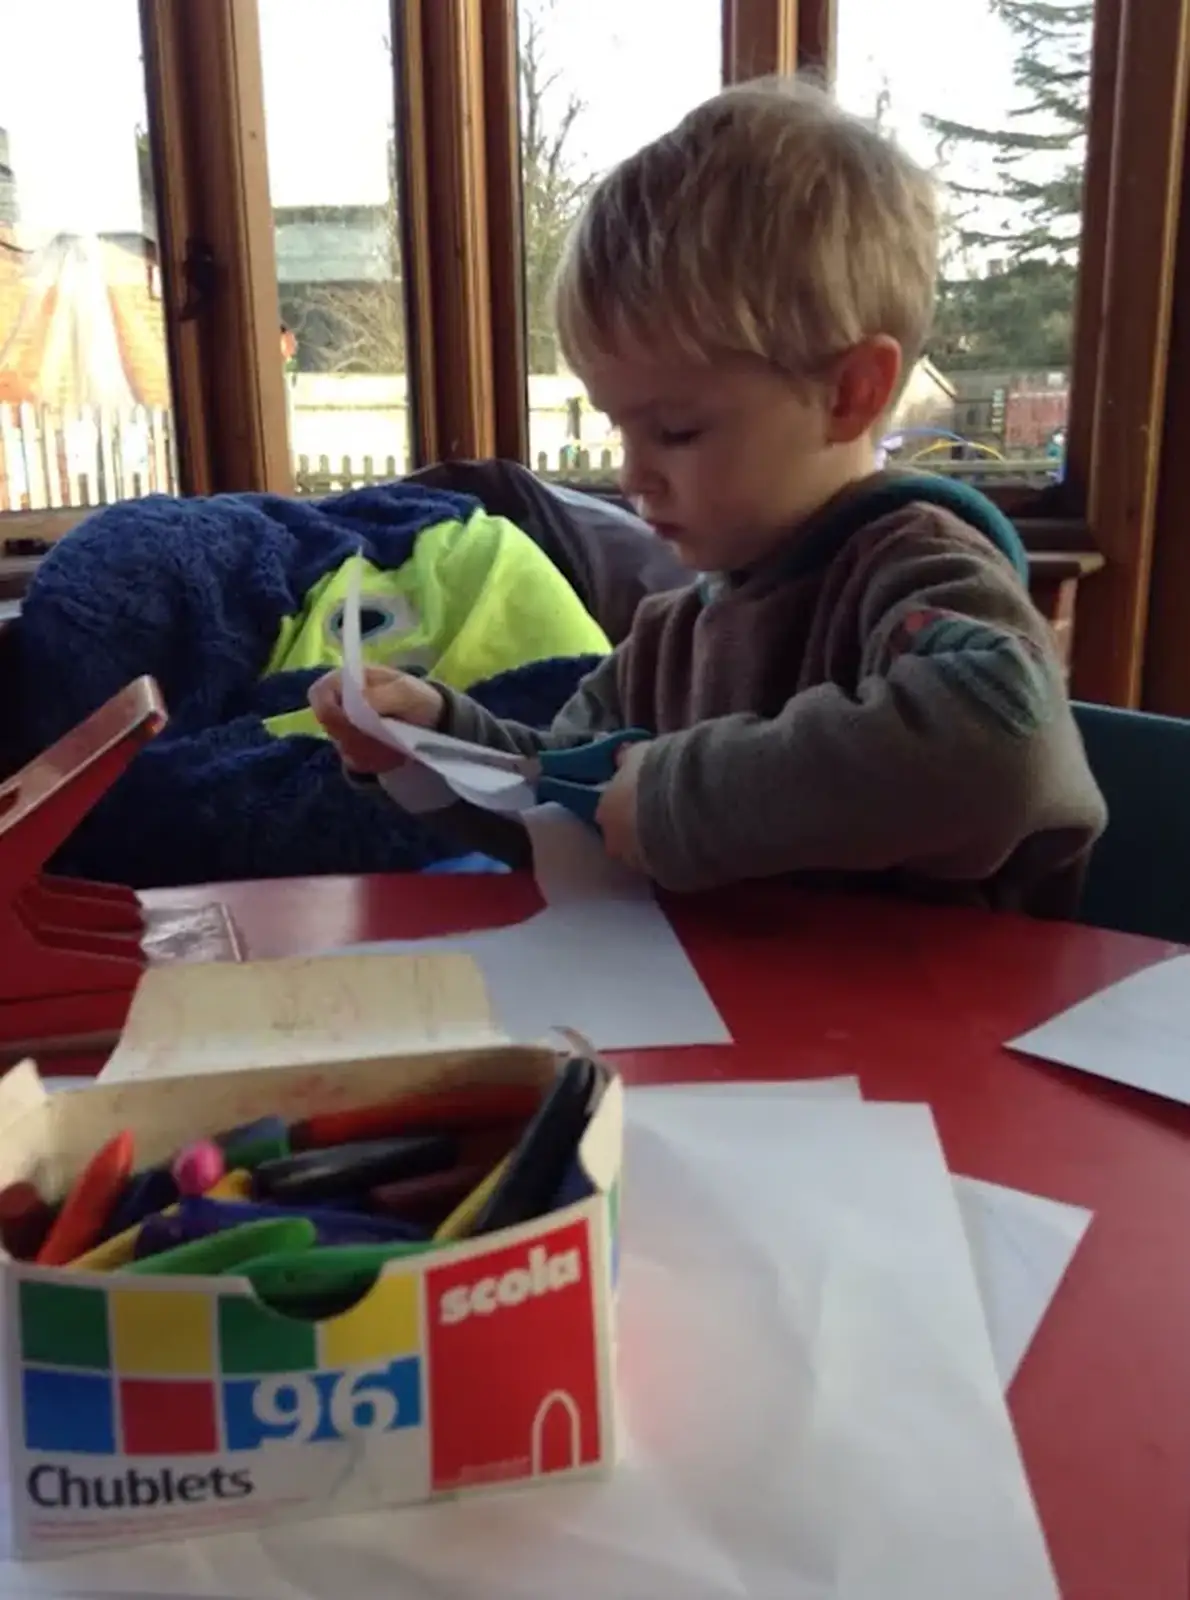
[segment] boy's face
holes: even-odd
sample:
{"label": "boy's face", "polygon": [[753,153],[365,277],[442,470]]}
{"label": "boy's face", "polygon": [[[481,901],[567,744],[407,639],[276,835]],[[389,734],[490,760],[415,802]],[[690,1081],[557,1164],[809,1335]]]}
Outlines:
{"label": "boy's face", "polygon": [[873,468],[871,436],[840,441],[830,384],[815,390],[795,388],[785,376],[758,359],[738,358],[711,365],[637,349],[616,354],[590,357],[580,372],[594,407],[605,413],[621,433],[624,455],[620,485],[658,534],[670,544],[683,564],[695,570],[740,570],[754,565],[787,540],[796,526],[846,484]]}

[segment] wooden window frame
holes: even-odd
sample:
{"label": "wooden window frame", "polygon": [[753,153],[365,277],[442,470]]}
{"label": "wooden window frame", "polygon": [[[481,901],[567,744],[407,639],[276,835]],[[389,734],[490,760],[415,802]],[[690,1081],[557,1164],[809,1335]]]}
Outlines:
{"label": "wooden window frame", "polygon": [[495,380],[493,361],[492,263],[488,227],[488,158],[485,116],[485,31],[482,8],[471,0],[394,0],[397,124],[402,173],[401,202],[409,312],[409,376],[415,404],[414,464],[493,455],[496,445]]}
{"label": "wooden window frame", "polygon": [[1190,719],[1190,581],[1190,452],[1185,445],[1190,433],[1190,161],[1184,163],[1168,368],[1168,381],[1149,594],[1142,704],[1150,712]]}
{"label": "wooden window frame", "polygon": [[283,370],[279,355],[280,318],[274,234],[267,170],[260,32],[256,0],[207,0],[199,7],[172,0],[141,0],[150,136],[157,197],[163,296],[174,393],[179,485],[185,495],[233,490],[292,491]]}

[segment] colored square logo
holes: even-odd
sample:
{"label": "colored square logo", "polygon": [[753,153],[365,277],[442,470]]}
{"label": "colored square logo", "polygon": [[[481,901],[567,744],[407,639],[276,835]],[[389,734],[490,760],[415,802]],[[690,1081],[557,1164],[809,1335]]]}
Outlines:
{"label": "colored square logo", "polygon": [[217,1453],[219,1446],[216,1400],[217,1389],[214,1383],[133,1379],[121,1379],[119,1389],[124,1452],[131,1456],[173,1456]]}
{"label": "colored square logo", "polygon": [[220,1296],[218,1310],[220,1368],[225,1375],[248,1375],[307,1371],[317,1366],[316,1325],[285,1317],[265,1307],[250,1295]]}
{"label": "colored square logo", "polygon": [[419,1305],[419,1279],[414,1275],[381,1276],[366,1297],[345,1313],[321,1324],[319,1334],[320,1365],[329,1368],[339,1368],[386,1360],[394,1356],[416,1352],[420,1348]]}
{"label": "colored square logo", "polygon": [[98,1374],[41,1369],[27,1365],[22,1372],[22,1382],[25,1444],[27,1449],[68,1454],[115,1454],[116,1444],[113,1386],[110,1377]]}
{"label": "colored square logo", "polygon": [[22,1358],[27,1362],[106,1371],[110,1365],[106,1297],[103,1291],[53,1282],[22,1280],[19,1285],[19,1310]]}
{"label": "colored square logo", "polygon": [[184,1377],[212,1375],[214,1365],[214,1338],[212,1305],[208,1296],[192,1292],[113,1289],[110,1295],[111,1335],[115,1369],[122,1374]]}
{"label": "colored square logo", "polygon": [[596,1310],[588,1229],[585,1219],[542,1234],[529,1241],[429,1271],[426,1275],[430,1412],[432,1419],[432,1487],[436,1493],[596,1464],[602,1454]]}

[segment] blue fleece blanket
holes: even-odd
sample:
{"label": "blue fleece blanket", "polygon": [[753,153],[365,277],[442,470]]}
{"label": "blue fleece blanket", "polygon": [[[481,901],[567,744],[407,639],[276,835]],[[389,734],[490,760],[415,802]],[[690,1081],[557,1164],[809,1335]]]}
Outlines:
{"label": "blue fleece blanket", "polygon": [[[172,720],[66,843],[51,865],[59,872],[146,887],[288,875],[420,870],[449,858],[453,851],[415,819],[344,784],[333,749],[314,737],[272,738],[262,719],[302,707],[313,672],[260,677],[282,618],[298,612],[307,589],[359,549],[380,567],[400,566],[421,528],[449,517],[466,518],[478,503],[469,497],[396,484],[360,490],[315,503],[251,494],[190,501],[156,497],[106,508],[74,531],[40,566],[17,629],[25,714],[21,755],[26,758],[51,743],[132,679],[149,672],[161,686]],[[538,725],[547,724],[594,659],[538,663],[474,688],[477,698],[497,713]]]}

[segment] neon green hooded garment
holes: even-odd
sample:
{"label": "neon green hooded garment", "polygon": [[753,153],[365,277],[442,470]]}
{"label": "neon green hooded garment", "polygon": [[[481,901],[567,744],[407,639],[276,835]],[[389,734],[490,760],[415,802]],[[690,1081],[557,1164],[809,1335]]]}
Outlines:
{"label": "neon green hooded garment", "polygon": [[[508,520],[479,510],[465,523],[452,519],[421,530],[410,556],[398,569],[383,570],[366,561],[361,564],[364,657],[371,664],[422,668],[451,687],[463,689],[508,670],[551,657],[609,653],[611,644],[563,575],[522,530]],[[293,670],[339,667],[342,663],[341,619],[350,563],[344,563],[309,590],[301,614],[283,621],[263,676]],[[267,719],[266,726],[276,736],[321,733],[311,712],[303,710]]]}

